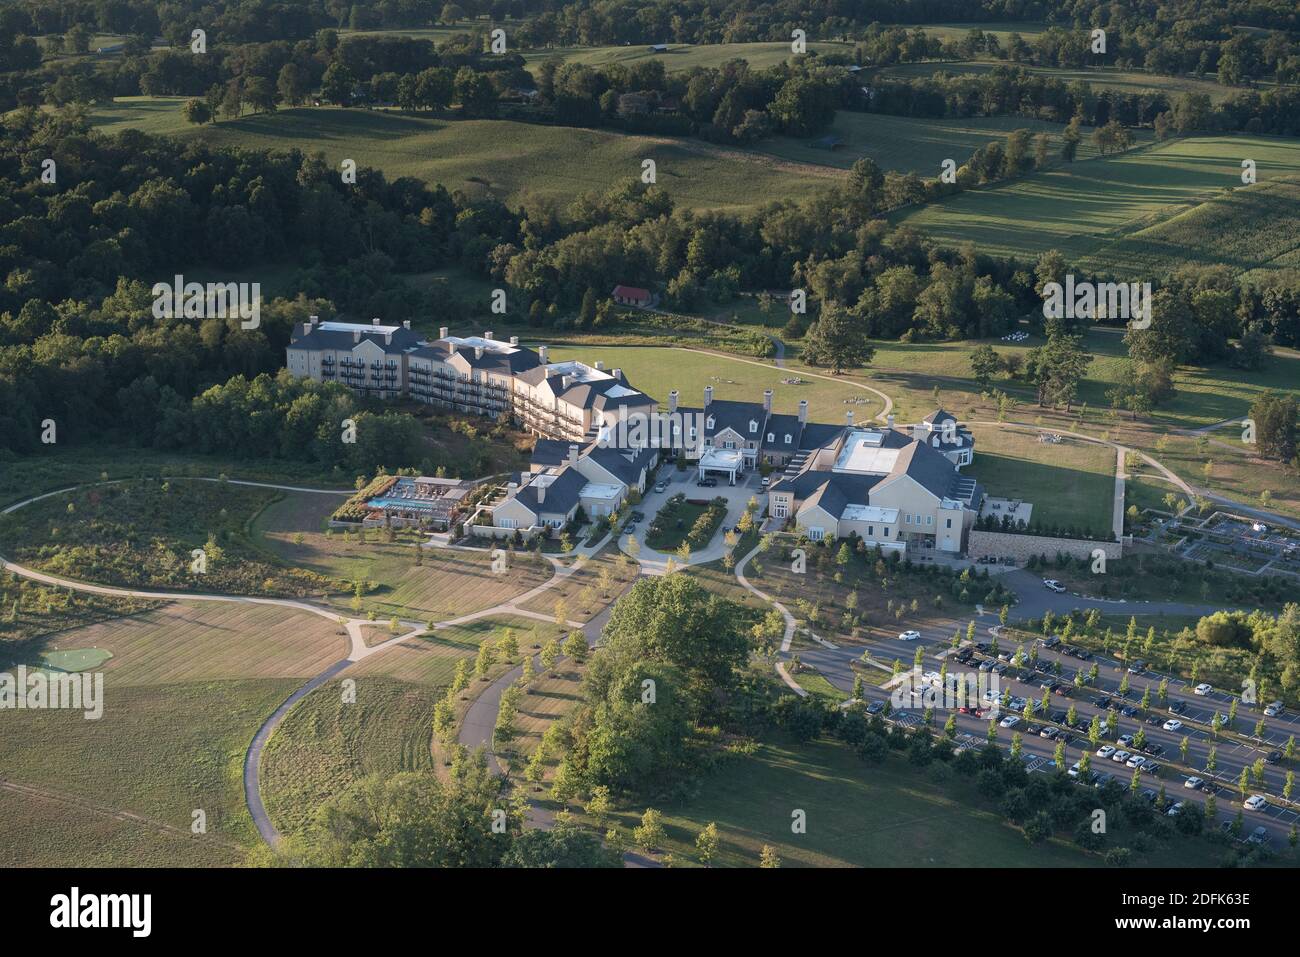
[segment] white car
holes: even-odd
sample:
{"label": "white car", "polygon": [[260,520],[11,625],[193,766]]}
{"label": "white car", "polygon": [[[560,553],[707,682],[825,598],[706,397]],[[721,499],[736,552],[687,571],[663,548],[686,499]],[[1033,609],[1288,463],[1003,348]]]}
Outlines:
{"label": "white car", "polygon": [[1196,790],[1201,788],[1204,783],[1203,778],[1192,776],[1186,779],[1184,783],[1184,787],[1189,789]]}
{"label": "white car", "polygon": [[1268,806],[1267,799],[1262,795],[1256,795],[1249,797],[1244,803],[1245,810],[1257,811],[1262,810]]}
{"label": "white car", "polygon": [[1167,816],[1173,817],[1178,815],[1182,810],[1184,806],[1184,802],[1179,801],[1172,805],[1166,812]]}
{"label": "white car", "polygon": [[1055,593],[1064,593],[1067,589],[1058,580],[1044,579],[1041,583],[1051,591]]}
{"label": "white car", "polygon": [[1077,760],[1067,772],[1070,777],[1079,777],[1081,770],[1081,763]]}
{"label": "white car", "polygon": [[1143,756],[1139,754],[1135,754],[1130,757],[1126,763],[1126,767],[1131,768],[1141,768],[1145,763],[1147,759]]}
{"label": "white car", "polygon": [[1012,728],[1019,724],[1021,720],[1020,717],[1013,715],[1009,715],[1000,722],[1000,727],[1005,728]]}
{"label": "white car", "polygon": [[1165,722],[1163,728],[1165,731],[1176,732],[1180,730],[1183,726],[1183,724],[1180,720],[1172,719]]}
{"label": "white car", "polygon": [[761,481],[761,487],[768,488],[770,484],[771,480],[771,476],[764,476]]}
{"label": "white car", "polygon": [[1117,745],[1121,747],[1127,747],[1133,744],[1133,735],[1129,734],[1122,734],[1117,740]]}
{"label": "white car", "polygon": [[1117,750],[1112,745],[1102,745],[1095,753],[1096,756],[1103,759],[1108,758]]}
{"label": "white car", "polygon": [[1274,701],[1265,707],[1264,714],[1269,717],[1276,717],[1280,715],[1284,709],[1284,704],[1280,701]]}
{"label": "white car", "polygon": [[1132,756],[1131,752],[1124,750],[1116,750],[1111,756],[1111,760],[1120,763],[1126,763]]}
{"label": "white car", "polygon": [[1209,695],[1213,690],[1211,685],[1207,683],[1199,683],[1193,690],[1194,695],[1202,696]]}
{"label": "white car", "polygon": [[918,640],[922,637],[919,632],[914,630],[908,630],[899,634],[898,639],[904,641],[913,641]]}

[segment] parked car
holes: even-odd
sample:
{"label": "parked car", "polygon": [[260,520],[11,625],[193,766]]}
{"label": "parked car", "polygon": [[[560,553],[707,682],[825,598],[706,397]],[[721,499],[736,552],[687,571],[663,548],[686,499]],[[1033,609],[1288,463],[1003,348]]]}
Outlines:
{"label": "parked car", "polygon": [[1075,761],[1067,772],[1070,777],[1078,777],[1080,773],[1081,765],[1080,761]]}
{"label": "parked car", "polygon": [[1174,803],[1166,812],[1166,815],[1170,817],[1175,817],[1182,811],[1185,805],[1182,801]]}
{"label": "parked car", "polygon": [[1162,745],[1153,742],[1149,742],[1141,749],[1147,754],[1153,756],[1158,756],[1163,753],[1164,749]]}
{"label": "parked car", "polygon": [[1111,755],[1111,760],[1120,763],[1126,763],[1132,756],[1131,752],[1121,749],[1116,751]]}
{"label": "parked car", "polygon": [[764,476],[761,481],[761,488],[768,488],[771,482],[771,476]]}
{"label": "parked car", "polygon": [[1254,811],[1260,811],[1264,809],[1268,806],[1268,802],[1265,796],[1257,794],[1249,797],[1243,804],[1244,809]]}
{"label": "parked car", "polygon": [[1121,747],[1127,747],[1133,744],[1133,735],[1125,733],[1119,736],[1117,740],[1117,745]]}
{"label": "parked car", "polygon": [[995,666],[996,662],[992,659],[984,659],[980,664],[978,670],[981,672],[991,672]]}
{"label": "parked car", "polygon": [[1145,670],[1145,661],[1139,659],[1130,664],[1127,670],[1131,674],[1142,674]]}
{"label": "parked car", "polygon": [[1193,790],[1199,790],[1205,782],[1202,778],[1195,776],[1189,776],[1184,783],[1184,787]]}
{"label": "parked car", "polygon": [[1140,768],[1145,764],[1147,759],[1143,756],[1139,754],[1132,754],[1126,762],[1126,767],[1133,769]]}
{"label": "parked car", "polygon": [[1187,703],[1180,701],[1175,701],[1169,705],[1168,710],[1170,714],[1181,716],[1187,711]]}
{"label": "parked car", "polygon": [[1000,721],[1000,727],[1005,728],[1012,728],[1018,725],[1021,721],[1020,717],[1013,715],[1009,715]]}
{"label": "parked car", "polygon": [[1275,750],[1269,753],[1265,758],[1266,763],[1270,765],[1277,765],[1281,760],[1282,756],[1282,752]]}
{"label": "parked car", "polygon": [[1115,747],[1110,745],[1101,745],[1094,754],[1098,757],[1104,759],[1108,758],[1115,753]]}
{"label": "parked car", "polygon": [[1059,636],[1053,635],[1043,641],[1042,644],[1047,648],[1053,648],[1061,643],[1061,639]]}
{"label": "parked car", "polygon": [[874,701],[866,708],[866,712],[871,715],[876,715],[884,712],[885,702],[881,701]]}
{"label": "parked car", "polygon": [[1041,582],[1046,588],[1055,593],[1064,593],[1067,589],[1058,580],[1050,579],[1045,579]]}
{"label": "parked car", "polygon": [[1151,789],[1143,789],[1140,796],[1149,803],[1154,804],[1158,797],[1157,792]]}
{"label": "parked car", "polygon": [[1193,689],[1193,693],[1199,696],[1209,695],[1213,690],[1211,685],[1207,683],[1200,683]]}
{"label": "parked car", "polygon": [[1246,839],[1246,842],[1257,845],[1265,845],[1272,839],[1264,826],[1257,826]]}
{"label": "parked car", "polygon": [[1159,775],[1161,768],[1160,764],[1152,760],[1148,760],[1141,768],[1142,772],[1155,776]]}
{"label": "parked car", "polygon": [[666,491],[669,485],[668,480],[661,480],[654,485],[654,491],[660,493]]}
{"label": "parked car", "polygon": [[904,641],[911,641],[920,640],[921,636],[919,632],[915,630],[907,630],[899,634],[898,639]]}
{"label": "parked car", "polygon": [[717,480],[711,477],[707,477],[697,481],[697,487],[717,487]]}
{"label": "parked car", "polygon": [[1279,716],[1285,707],[1282,701],[1274,701],[1265,707],[1264,712],[1265,716],[1274,717]]}
{"label": "parked car", "polygon": [[1172,719],[1165,722],[1162,727],[1166,731],[1173,732],[1177,732],[1183,727],[1183,723],[1176,719]]}
{"label": "parked car", "polygon": [[1040,730],[1039,736],[1051,740],[1057,739],[1061,732],[1056,727],[1048,726]]}

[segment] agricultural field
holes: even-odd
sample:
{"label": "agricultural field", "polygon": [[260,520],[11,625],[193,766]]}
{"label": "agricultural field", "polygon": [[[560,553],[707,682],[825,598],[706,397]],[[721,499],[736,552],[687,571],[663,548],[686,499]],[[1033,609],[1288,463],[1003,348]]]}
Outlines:
{"label": "agricultural field", "polygon": [[[1052,248],[1072,262],[1103,254],[1107,244],[1170,219],[1240,184],[1241,158],[1255,158],[1261,180],[1300,172],[1300,153],[1289,140],[1273,137],[1216,135],[1173,140],[1103,159],[1076,163],[1067,168],[1035,173],[1011,182],[968,192],[894,215],[895,221],[912,226],[945,244],[972,242],[986,254],[1032,259]],[[1136,267],[1116,261],[1114,265],[1117,276],[1150,277],[1140,262]],[[1216,242],[1216,261],[1233,261],[1232,245],[1222,248]]]}
{"label": "agricultural field", "polygon": [[454,190],[491,195],[514,203],[526,192],[567,202],[586,192],[607,192],[613,184],[640,174],[642,159],[656,159],[659,185],[682,207],[742,211],[756,208],[774,197],[803,199],[836,182],[838,172],[719,148],[703,142],[499,120],[447,120],[388,111],[327,107],[287,109],[197,128],[186,122],[180,112],[185,97],[121,98],[90,113],[93,125],[104,133],[134,127],[150,133],[202,139],[213,144],[260,149],[291,149],[323,153],[331,166],[351,157],[361,166],[381,169],[390,180],[407,175]]}
{"label": "agricultural field", "polygon": [[[524,654],[559,633],[552,625],[524,618],[505,616],[483,619],[417,636],[371,657],[309,694],[290,712],[272,736],[263,755],[262,792],[272,822],[287,835],[301,835],[322,802],[368,774],[435,768],[431,725],[434,705],[450,684],[457,659],[473,659],[482,643],[498,641],[508,628],[513,631]],[[472,678],[466,699],[511,667],[511,663],[496,662],[484,678]],[[355,680],[356,703],[344,703],[341,681]]]}
{"label": "agricultural field", "polygon": [[[529,553],[514,555],[508,574],[493,573],[489,552],[476,550],[422,549],[418,566],[414,544],[389,543],[383,530],[367,530],[364,542],[356,532],[324,528],[330,512],[340,503],[334,498],[303,493],[289,493],[262,512],[252,527],[253,537],[280,562],[347,583],[347,591],[332,592],[330,599],[339,609],[364,614],[371,612],[383,623],[395,616],[422,621],[454,617],[487,608],[510,599],[550,579],[553,570],[548,562]],[[355,586],[357,582],[375,584],[356,601]]]}
{"label": "agricultural field", "polygon": [[1274,179],[1264,179],[1250,188],[1238,188],[1212,198],[1170,218],[1114,240],[1080,262],[1081,268],[1098,273],[1141,272],[1154,276],[1165,274],[1186,264],[1227,264],[1243,276],[1260,275],[1276,269],[1300,267],[1300,178],[1285,176]]}
{"label": "agricultural field", "polygon": [[[654,52],[645,44],[620,46],[569,47],[530,50],[523,53],[530,69],[550,57],[559,57],[568,62],[577,62],[594,68],[614,63],[629,64],[652,59],[661,60],[667,72],[677,72],[700,68],[717,68],[730,60],[743,59],[754,69],[764,69],[795,59],[788,41],[690,45],[670,43],[665,52]],[[852,43],[810,40],[807,45],[811,54],[841,53],[852,56],[854,48]]]}
{"label": "agricultural field", "polygon": [[[1214,79],[1169,76],[1134,70],[1122,70],[1107,67],[1072,69],[1021,64],[1028,73],[1060,80],[1067,84],[1078,81],[1087,83],[1099,90],[1113,90],[1124,93],[1138,93],[1152,90],[1161,92],[1172,98],[1184,92],[1207,94],[1215,102],[1223,100],[1240,88],[1219,85]],[[1006,61],[981,60],[943,63],[927,62],[895,64],[881,69],[878,74],[885,77],[909,78],[928,76],[940,71],[955,75],[981,75],[990,72],[998,66],[1017,66]]]}
{"label": "agricultural field", "polygon": [[[130,617],[63,632],[45,644],[48,653],[112,655],[96,667],[104,674],[103,717],[88,721],[77,711],[22,711],[5,713],[5,734],[0,737],[0,761],[7,782],[42,792],[19,798],[14,791],[0,791],[0,805],[14,810],[0,817],[0,844],[23,863],[84,864],[82,841],[101,834],[107,843],[95,851],[97,864],[120,866],[163,863],[206,865],[237,863],[257,838],[244,804],[241,773],[245,752],[258,726],[302,681],[342,657],[347,646],[338,626],[320,617],[273,606],[215,603],[171,604]],[[192,814],[197,808],[207,814],[208,837],[190,837]],[[81,823],[65,832],[56,825],[74,813]]]}
{"label": "agricultural field", "polygon": [[[810,139],[797,139],[780,136],[759,142],[752,150],[799,163],[820,164],[848,169],[861,156],[868,156],[884,170],[913,171],[924,178],[936,178],[943,160],[951,158],[960,166],[966,162],[975,150],[994,140],[1002,142],[1009,133],[1019,129],[1048,134],[1053,142],[1052,155],[1059,153],[1059,139],[1063,124],[1022,117],[914,118],[839,110],[831,127],[825,133]],[[1099,155],[1090,140],[1091,128],[1084,128],[1078,156],[1081,161]],[[843,146],[833,151],[814,145],[825,135],[835,135],[843,141]],[[1133,133],[1139,143],[1151,140],[1149,131],[1137,130]]]}
{"label": "agricultural field", "polygon": [[974,460],[963,474],[977,478],[989,494],[996,497],[1022,499],[1033,504],[1031,526],[1089,529],[1096,538],[1109,538],[1112,525],[1116,452],[1110,447],[1065,436],[1060,443],[1037,442],[1036,432],[1005,427],[977,426],[973,428],[976,444]]}

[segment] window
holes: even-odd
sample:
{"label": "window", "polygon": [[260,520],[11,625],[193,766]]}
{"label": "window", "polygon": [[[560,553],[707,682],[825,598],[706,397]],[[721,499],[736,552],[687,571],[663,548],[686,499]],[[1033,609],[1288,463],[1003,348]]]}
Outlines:
{"label": "window", "polygon": [[933,516],[927,514],[925,524],[928,526],[933,525]]}
{"label": "window", "polygon": [[706,421],[706,429],[713,429],[715,425],[715,419],[711,414]]}
{"label": "window", "polygon": [[785,500],[779,500],[773,504],[773,513],[776,518],[786,518],[788,506]]}
{"label": "window", "polygon": [[792,435],[788,433],[784,437],[784,444],[788,445],[792,443]]}
{"label": "window", "polygon": [[774,433],[769,432],[767,435],[767,443],[771,443],[775,442],[775,437]]}
{"label": "window", "polygon": [[867,531],[868,536],[874,537],[874,526],[869,525]]}
{"label": "window", "polygon": [[810,527],[808,530],[808,536],[811,541],[821,541],[824,537],[824,529],[820,527]]}
{"label": "window", "polygon": [[749,432],[752,434],[758,432],[758,424],[755,420],[751,419],[749,423]]}
{"label": "window", "polygon": [[912,523],[912,517],[910,513],[905,513],[904,518],[904,522],[908,524]]}
{"label": "window", "polygon": [[946,528],[951,529],[952,525],[952,521],[951,518],[947,518],[949,519],[946,519]]}

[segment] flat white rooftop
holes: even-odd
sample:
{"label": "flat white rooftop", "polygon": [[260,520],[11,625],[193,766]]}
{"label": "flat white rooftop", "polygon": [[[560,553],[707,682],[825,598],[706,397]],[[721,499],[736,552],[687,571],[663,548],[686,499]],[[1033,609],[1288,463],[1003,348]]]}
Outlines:
{"label": "flat white rooftop", "polygon": [[580,497],[585,498],[605,500],[615,500],[622,492],[622,486],[602,483],[589,483],[581,489]]}
{"label": "flat white rooftop", "polygon": [[449,336],[444,342],[456,345],[458,349],[467,349],[482,348],[485,352],[500,353],[511,353],[519,351],[520,347],[511,345],[506,341],[474,336],[466,337]]}
{"label": "flat white rooftop", "polygon": [[612,374],[596,369],[576,360],[565,361],[565,362],[547,364],[547,375],[567,375],[577,382],[602,381],[612,379]]}
{"label": "flat white rooftop", "polygon": [[719,449],[709,449],[701,457],[699,461],[699,467],[705,469],[732,470],[740,470],[743,463],[743,456],[739,450]]}
{"label": "flat white rooftop", "polygon": [[898,510],[875,506],[851,505],[846,506],[841,516],[841,520],[854,521],[868,521],[888,524],[896,522],[898,518]]}
{"label": "flat white rooftop", "polygon": [[318,328],[325,331],[336,331],[347,332],[360,331],[364,333],[371,333],[382,334],[393,333],[403,327],[395,325],[383,325],[329,321],[324,321],[319,324]]}
{"label": "flat white rooftop", "polygon": [[833,471],[882,475],[891,473],[899,453],[899,449],[881,447],[883,436],[881,432],[872,430],[854,430],[847,437],[833,467]]}

